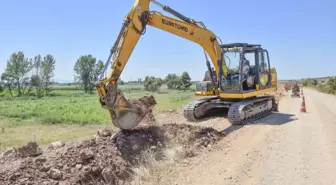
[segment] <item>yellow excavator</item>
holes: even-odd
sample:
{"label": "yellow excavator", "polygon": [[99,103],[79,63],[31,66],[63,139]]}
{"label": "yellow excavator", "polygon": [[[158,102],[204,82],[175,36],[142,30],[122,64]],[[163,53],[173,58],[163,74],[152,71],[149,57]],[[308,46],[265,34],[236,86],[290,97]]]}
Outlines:
{"label": "yellow excavator", "polygon": [[[125,17],[122,28],[112,48],[99,80],[96,84],[96,88],[100,97],[99,100],[103,108],[109,110],[114,125],[121,129],[133,129],[139,124],[152,107],[146,107],[142,106],[138,103],[126,99],[122,92],[117,89],[117,82],[127,62],[139,39],[145,32],[148,25],[160,29],[198,44],[204,49],[206,64],[208,72],[205,79],[196,83],[196,95],[205,97],[199,100],[188,103],[184,108],[184,115],[187,120],[196,121],[206,116],[213,110],[224,110],[228,111],[228,118],[231,124],[242,124],[252,119],[256,119],[269,114],[274,111],[278,111],[278,103],[272,93],[277,90],[277,74],[275,68],[270,66],[269,53],[258,44],[240,43],[222,44],[221,39],[216,36],[211,30],[207,29],[203,23],[187,17],[167,6],[161,4],[155,0],[136,0],[131,10]],[[177,18],[168,17],[157,11],[150,11],[150,4],[152,2],[166,11]],[[106,76],[106,71],[110,63],[112,70]],[[213,67],[210,64],[208,57],[210,57]]]}

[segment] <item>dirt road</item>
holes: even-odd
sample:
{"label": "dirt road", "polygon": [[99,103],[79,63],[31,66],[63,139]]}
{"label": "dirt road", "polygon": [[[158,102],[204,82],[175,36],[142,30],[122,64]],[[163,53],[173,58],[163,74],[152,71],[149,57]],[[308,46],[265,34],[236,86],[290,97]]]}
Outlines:
{"label": "dirt road", "polygon": [[300,113],[301,98],[290,98],[287,94],[280,102],[280,113],[266,117],[254,124],[247,125],[243,127],[237,126],[229,126],[225,119],[219,118],[199,124],[212,124],[218,129],[222,129],[230,134],[215,146],[212,146],[212,150],[194,158],[188,159],[178,166],[170,173],[169,178],[164,181],[168,184],[208,185],[229,184],[244,184],[248,185],[253,184],[277,184],[281,185],[286,184],[300,184],[304,185],[313,184],[336,184],[336,96],[323,94],[309,89],[304,89],[304,93],[306,102],[307,113]]}

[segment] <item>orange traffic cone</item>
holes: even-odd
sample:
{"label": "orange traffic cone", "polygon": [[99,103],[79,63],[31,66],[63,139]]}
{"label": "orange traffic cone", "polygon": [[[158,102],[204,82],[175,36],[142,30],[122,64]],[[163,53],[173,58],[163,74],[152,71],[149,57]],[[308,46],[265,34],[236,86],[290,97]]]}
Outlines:
{"label": "orange traffic cone", "polygon": [[302,100],[302,102],[300,112],[302,112],[306,113],[305,99],[303,95]]}

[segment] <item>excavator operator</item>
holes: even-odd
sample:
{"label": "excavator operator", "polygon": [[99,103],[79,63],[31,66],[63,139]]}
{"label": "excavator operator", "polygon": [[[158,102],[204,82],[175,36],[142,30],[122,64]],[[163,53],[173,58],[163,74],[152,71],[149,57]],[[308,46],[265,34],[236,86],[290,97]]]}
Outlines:
{"label": "excavator operator", "polygon": [[[242,70],[241,79],[244,81],[249,75],[250,69],[250,65],[248,60],[244,57],[242,60]],[[233,74],[231,77],[231,81],[237,80],[239,79],[239,75],[237,74]]]}
{"label": "excavator operator", "polygon": [[250,68],[249,62],[244,56],[243,61],[243,74],[242,72],[243,76],[243,79],[247,78],[249,74]]}

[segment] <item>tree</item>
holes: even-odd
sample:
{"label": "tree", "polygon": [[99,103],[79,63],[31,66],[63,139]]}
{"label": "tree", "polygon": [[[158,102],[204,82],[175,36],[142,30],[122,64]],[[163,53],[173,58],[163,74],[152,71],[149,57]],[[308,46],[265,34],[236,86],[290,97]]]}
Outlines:
{"label": "tree", "polygon": [[33,66],[31,60],[32,59],[25,58],[24,54],[22,51],[18,51],[20,52],[13,53],[10,58],[7,62],[7,65],[5,71],[1,76],[1,80],[4,81],[9,91],[11,96],[14,96],[13,91],[15,89],[17,93],[16,97],[17,96],[19,97],[25,94],[28,94],[31,88],[28,88],[28,91],[26,91],[27,87],[31,86],[30,85],[30,79],[31,78],[27,77],[27,73],[31,70]]}
{"label": "tree", "polygon": [[306,87],[307,85],[308,87],[308,80],[306,79],[302,79],[302,85]]}
{"label": "tree", "polygon": [[97,79],[100,74],[100,73],[104,66],[103,62],[99,60],[97,63],[95,58],[91,55],[83,55],[85,56],[80,56],[80,57],[77,61],[74,67],[75,75],[79,82],[84,88],[85,93],[92,93],[92,92],[94,88],[94,83]]}
{"label": "tree", "polygon": [[14,79],[9,76],[8,74],[4,73],[1,75],[1,80],[4,84],[4,87],[8,87],[7,88],[11,96],[12,97],[13,97],[13,93],[12,91],[14,87],[13,88],[14,84]]}
{"label": "tree", "polygon": [[104,64],[102,60],[99,60],[95,66],[94,67],[94,71],[93,75],[94,73],[93,80],[96,81],[97,81],[100,74],[101,74],[103,67],[104,69]]}
{"label": "tree", "polygon": [[31,85],[36,88],[36,93],[37,95],[40,94],[41,86],[41,80],[39,76],[37,75],[32,75],[31,78]]}
{"label": "tree", "polygon": [[309,79],[303,79],[302,81],[302,85],[305,86],[316,86],[318,83],[316,79],[312,79],[308,78]]}
{"label": "tree", "polygon": [[181,84],[180,83],[180,78],[175,74],[168,74],[165,79],[165,83],[167,84],[168,89],[177,89],[179,88]]}
{"label": "tree", "polygon": [[144,87],[146,91],[154,92],[158,90],[162,85],[164,82],[161,78],[157,78],[153,76],[149,77],[150,76],[146,76],[144,82]]}
{"label": "tree", "polygon": [[46,95],[49,95],[52,90],[51,85],[53,82],[54,73],[53,72],[55,68],[56,59],[51,55],[49,54],[45,56],[41,62],[41,67],[40,76],[43,89]]}
{"label": "tree", "polygon": [[[2,84],[0,80],[0,92],[1,94],[4,90],[3,84]],[[0,77],[1,77],[1,76],[0,75]]]}
{"label": "tree", "polygon": [[176,74],[168,74],[165,79],[165,83],[167,84],[168,89],[171,89],[184,90],[184,91],[191,87],[191,79],[188,73],[187,72],[183,72],[181,76],[177,76]]}
{"label": "tree", "polygon": [[42,60],[41,55],[38,55],[34,57],[33,65],[35,69],[35,74],[31,76],[31,81],[33,87],[34,85],[36,92],[36,94],[39,98],[42,94],[42,81],[40,75],[40,69],[42,64]]}
{"label": "tree", "polygon": [[332,93],[332,94],[336,93],[336,77],[329,77],[326,86],[327,84],[327,89],[328,93]]}
{"label": "tree", "polygon": [[181,77],[181,83],[180,90],[184,90],[184,91],[190,88],[191,84],[192,85],[190,76],[189,76],[188,72],[183,72],[182,76]]}

